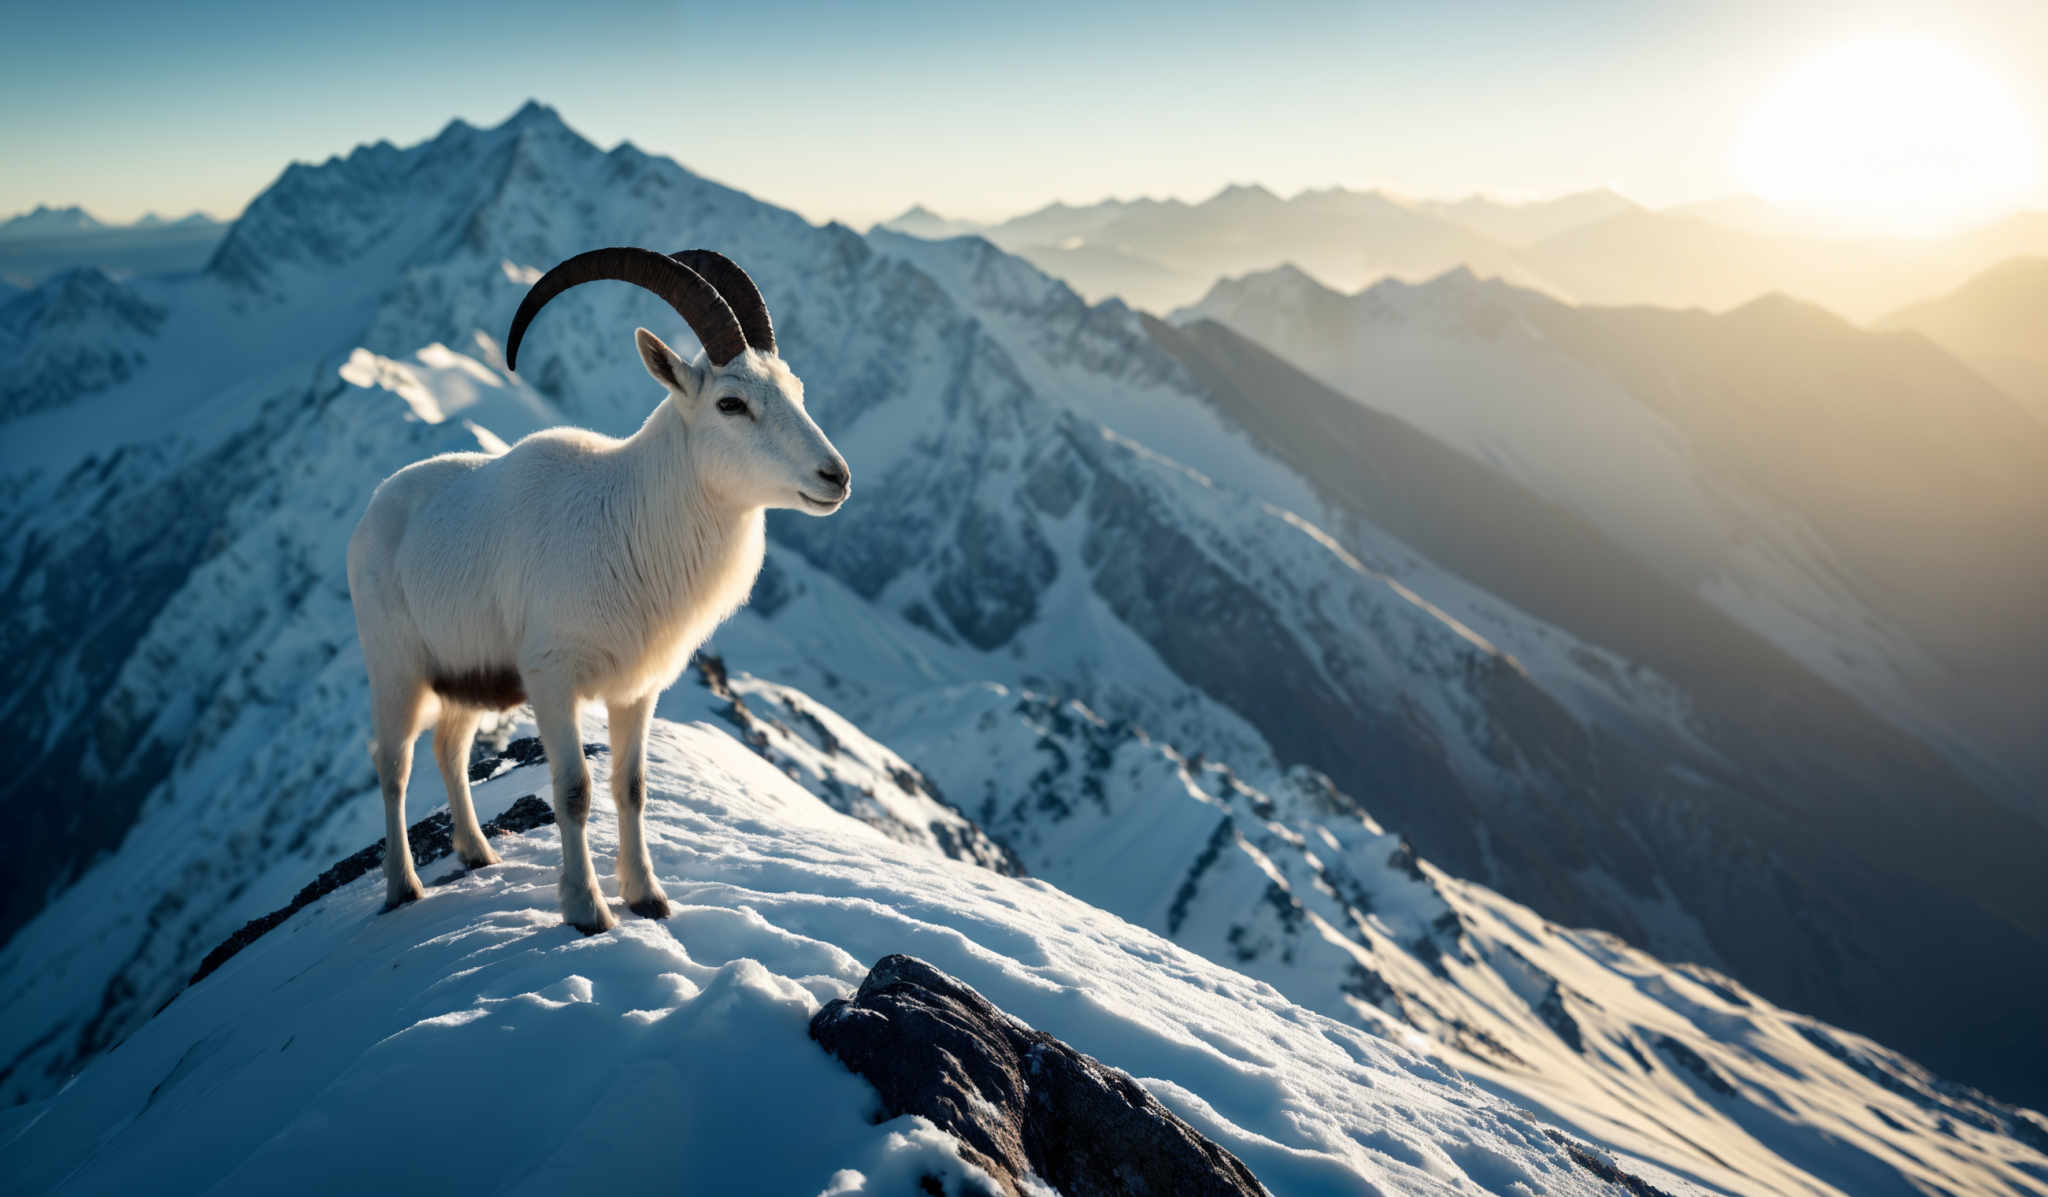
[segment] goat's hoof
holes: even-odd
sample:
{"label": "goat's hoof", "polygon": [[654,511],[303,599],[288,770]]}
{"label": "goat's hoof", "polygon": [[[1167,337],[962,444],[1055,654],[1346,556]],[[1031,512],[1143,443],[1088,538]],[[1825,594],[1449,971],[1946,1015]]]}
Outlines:
{"label": "goat's hoof", "polygon": [[423,896],[423,891],[416,883],[410,891],[387,895],[387,899],[379,913],[387,913],[418,900]]}
{"label": "goat's hoof", "polygon": [[672,912],[672,908],[665,898],[656,897],[643,900],[629,904],[629,911],[640,917],[659,920],[668,918]]}
{"label": "goat's hoof", "polygon": [[600,934],[612,929],[616,926],[616,921],[608,918],[602,922],[572,922],[568,924],[585,936],[592,936]]}
{"label": "goat's hoof", "polygon": [[477,870],[502,863],[502,858],[494,851],[486,847],[476,854],[459,850],[457,854],[460,862],[466,869]]}

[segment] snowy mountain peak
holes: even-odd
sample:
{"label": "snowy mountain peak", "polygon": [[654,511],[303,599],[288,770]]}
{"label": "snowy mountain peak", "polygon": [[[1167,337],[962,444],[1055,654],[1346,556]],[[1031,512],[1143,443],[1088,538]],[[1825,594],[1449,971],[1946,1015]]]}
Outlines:
{"label": "snowy mountain peak", "polygon": [[105,227],[103,223],[78,206],[55,207],[39,204],[33,210],[0,221],[0,238],[32,238],[82,232]]}
{"label": "snowy mountain peak", "polygon": [[1283,202],[1277,195],[1261,184],[1232,183],[1226,186],[1204,203],[1221,206],[1245,206],[1276,205]]}
{"label": "snowy mountain peak", "polygon": [[1292,303],[1324,298],[1337,299],[1341,294],[1292,263],[1285,263],[1278,266],[1216,281],[1202,300],[1175,313],[1172,318],[1178,321],[1200,315],[1205,311],[1221,304],[1282,301]]}
{"label": "snowy mountain peak", "polygon": [[1771,329],[1778,335],[1823,336],[1857,336],[1861,331],[1858,327],[1820,305],[1777,291],[1770,291],[1728,311],[1723,318],[1732,324]]}
{"label": "snowy mountain peak", "polygon": [[556,109],[536,99],[530,98],[505,120],[501,128],[568,128]]}
{"label": "snowy mountain peak", "polygon": [[893,218],[877,223],[874,228],[898,232],[914,236],[930,238],[944,238],[972,234],[981,230],[984,226],[978,221],[947,219],[921,203],[913,205]]}

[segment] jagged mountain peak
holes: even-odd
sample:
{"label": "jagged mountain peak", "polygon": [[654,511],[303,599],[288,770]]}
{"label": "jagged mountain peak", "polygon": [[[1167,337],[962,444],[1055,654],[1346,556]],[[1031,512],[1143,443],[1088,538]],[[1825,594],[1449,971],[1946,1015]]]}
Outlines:
{"label": "jagged mountain peak", "polygon": [[[607,154],[566,124],[554,109],[531,102],[495,126],[479,128],[455,119],[430,141],[403,148],[382,141],[315,165],[296,162],[252,202],[229,230],[208,266],[208,272],[242,286],[259,286],[279,269],[296,267],[369,276],[402,262],[416,264],[465,251],[526,263],[548,256],[558,239],[547,236],[557,210],[543,194],[594,213],[606,190],[699,185],[699,193],[676,203],[677,211],[693,211],[715,192],[735,194],[699,179],[669,159],[646,154],[623,144]],[[605,239],[619,241],[630,230],[614,228]]]}
{"label": "jagged mountain peak", "polygon": [[0,238],[50,236],[89,231],[106,226],[80,206],[72,205],[58,207],[39,203],[31,210],[0,221]]}
{"label": "jagged mountain peak", "polygon": [[1780,291],[1771,291],[1729,310],[1720,319],[1730,326],[1755,328],[1774,337],[1824,338],[1829,340],[1863,335],[1863,330],[1825,307]]}
{"label": "jagged mountain peak", "polygon": [[1248,206],[1277,205],[1284,202],[1274,193],[1263,185],[1256,183],[1232,183],[1225,186],[1203,203],[1204,205],[1233,206]]}
{"label": "jagged mountain peak", "polygon": [[498,127],[525,129],[568,129],[567,124],[556,109],[534,98],[529,98]]}
{"label": "jagged mountain peak", "polygon": [[1182,312],[1196,313],[1216,303],[1282,299],[1297,300],[1305,298],[1339,298],[1342,294],[1291,262],[1265,269],[1217,280],[1202,299]]}

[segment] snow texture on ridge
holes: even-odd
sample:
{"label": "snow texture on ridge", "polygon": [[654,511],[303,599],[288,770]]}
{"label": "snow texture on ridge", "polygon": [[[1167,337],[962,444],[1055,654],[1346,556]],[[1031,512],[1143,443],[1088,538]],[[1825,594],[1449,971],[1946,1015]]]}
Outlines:
{"label": "snow texture on ridge", "polygon": [[[677,913],[664,922],[628,918],[617,931],[587,939],[559,923],[553,900],[558,846],[548,829],[499,840],[505,864],[436,884],[422,901],[380,917],[374,877],[342,888],[254,944],[31,1114],[0,1149],[0,1165],[23,1192],[266,1191],[304,1187],[497,1192],[636,1183],[759,1192],[899,1192],[927,1170],[963,1192],[957,1146],[914,1119],[871,1124],[872,1090],[809,1041],[805,1026],[825,1001],[851,991],[871,961],[901,949],[962,978],[1008,1012],[1136,1076],[1170,1109],[1242,1158],[1276,1193],[1606,1193],[1528,1116],[1411,1053],[1293,1006],[1268,987],[1211,964],[1044,885],[945,860],[836,814],[720,730],[658,722],[650,743],[648,841]],[[485,816],[546,774],[538,767],[504,774],[477,787]],[[601,857],[614,849],[610,820],[596,820],[592,840]],[[391,1138],[392,1126],[432,1127],[425,1144]]]}

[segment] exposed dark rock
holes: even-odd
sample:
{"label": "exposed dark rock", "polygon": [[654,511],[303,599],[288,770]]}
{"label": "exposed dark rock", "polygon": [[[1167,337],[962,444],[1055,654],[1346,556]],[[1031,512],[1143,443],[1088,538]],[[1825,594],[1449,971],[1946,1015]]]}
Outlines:
{"label": "exposed dark rock", "polygon": [[1539,1016],[1562,1040],[1576,1052],[1584,1053],[1583,1034],[1577,1021],[1564,1006],[1562,986],[1553,978],[1535,1010]]}
{"label": "exposed dark rock", "polygon": [[[385,846],[381,840],[337,862],[304,888],[285,906],[251,920],[208,953],[186,986],[200,982],[253,942],[314,901],[382,866]],[[454,853],[449,815],[443,809],[408,828],[408,840],[416,867],[423,867]],[[482,826],[487,838],[521,833],[556,822],[551,807],[531,793],[519,798],[503,813]]]}
{"label": "exposed dark rock", "polygon": [[698,673],[704,685],[715,695],[726,698],[732,698],[728,671],[721,655],[700,650],[693,655],[691,665]]}
{"label": "exposed dark rock", "polygon": [[[480,744],[468,770],[471,782],[482,782],[512,769],[546,761],[546,755],[542,742],[536,737],[528,736],[511,740],[500,750],[491,753]],[[581,745],[583,756],[588,759],[608,753],[608,745],[590,742]]]}
{"label": "exposed dark rock", "polygon": [[1407,875],[1413,880],[1426,883],[1427,877],[1421,870],[1417,854],[1412,844],[1403,836],[1388,860],[1388,866]]}
{"label": "exposed dark rock", "polygon": [[1675,969],[1730,1004],[1747,1008],[1753,1006],[1752,1002],[1739,991],[1735,982],[1721,973],[1694,963],[1683,962],[1672,965]]}
{"label": "exposed dark rock", "polygon": [[2048,1154],[2048,1119],[2023,1108],[2004,1103],[1972,1087],[1943,1079],[1910,1060],[1892,1055],[1886,1060],[1850,1046],[1821,1026],[1795,1022],[1794,1029],[1811,1044],[1888,1091],[1913,1102],[1941,1118],[1945,1126],[1951,1116],[1989,1133],[2005,1135]]}
{"label": "exposed dark rock", "polygon": [[1144,1194],[1266,1194],[1266,1190],[1235,1156],[1189,1127],[1128,1076],[1012,1019],[964,984],[912,956],[890,955],[877,962],[852,999],[831,1001],[811,1022],[810,1036],[877,1087],[886,1115],[920,1114],[961,1142],[967,1156],[1013,1195],[1024,1192],[1024,1178],[1034,1175],[1069,1197],[1105,1197]]}
{"label": "exposed dark rock", "polygon": [[1177,935],[1198,892],[1201,878],[1215,863],[1235,835],[1235,821],[1226,814],[1221,818],[1183,880],[1168,911],[1167,928],[1169,937]]}
{"label": "exposed dark rock", "polygon": [[1574,1163],[1606,1182],[1635,1197],[1672,1197],[1669,1193],[1616,1166],[1612,1161],[1584,1145],[1554,1130],[1546,1128],[1544,1133],[1563,1148]]}
{"label": "exposed dark rock", "polygon": [[798,724],[810,733],[807,738],[829,756],[837,755],[840,751],[840,744],[837,738],[815,713],[792,698],[785,696],[784,705]]}
{"label": "exposed dark rock", "polygon": [[1364,1001],[1412,1026],[1415,1020],[1401,994],[1391,987],[1378,972],[1354,961],[1340,987],[1342,992]]}
{"label": "exposed dark rock", "polygon": [[1720,1072],[1688,1045],[1668,1035],[1660,1035],[1654,1041],[1656,1047],[1674,1063],[1692,1073],[1713,1092],[1725,1097],[1737,1097],[1737,1091]]}

